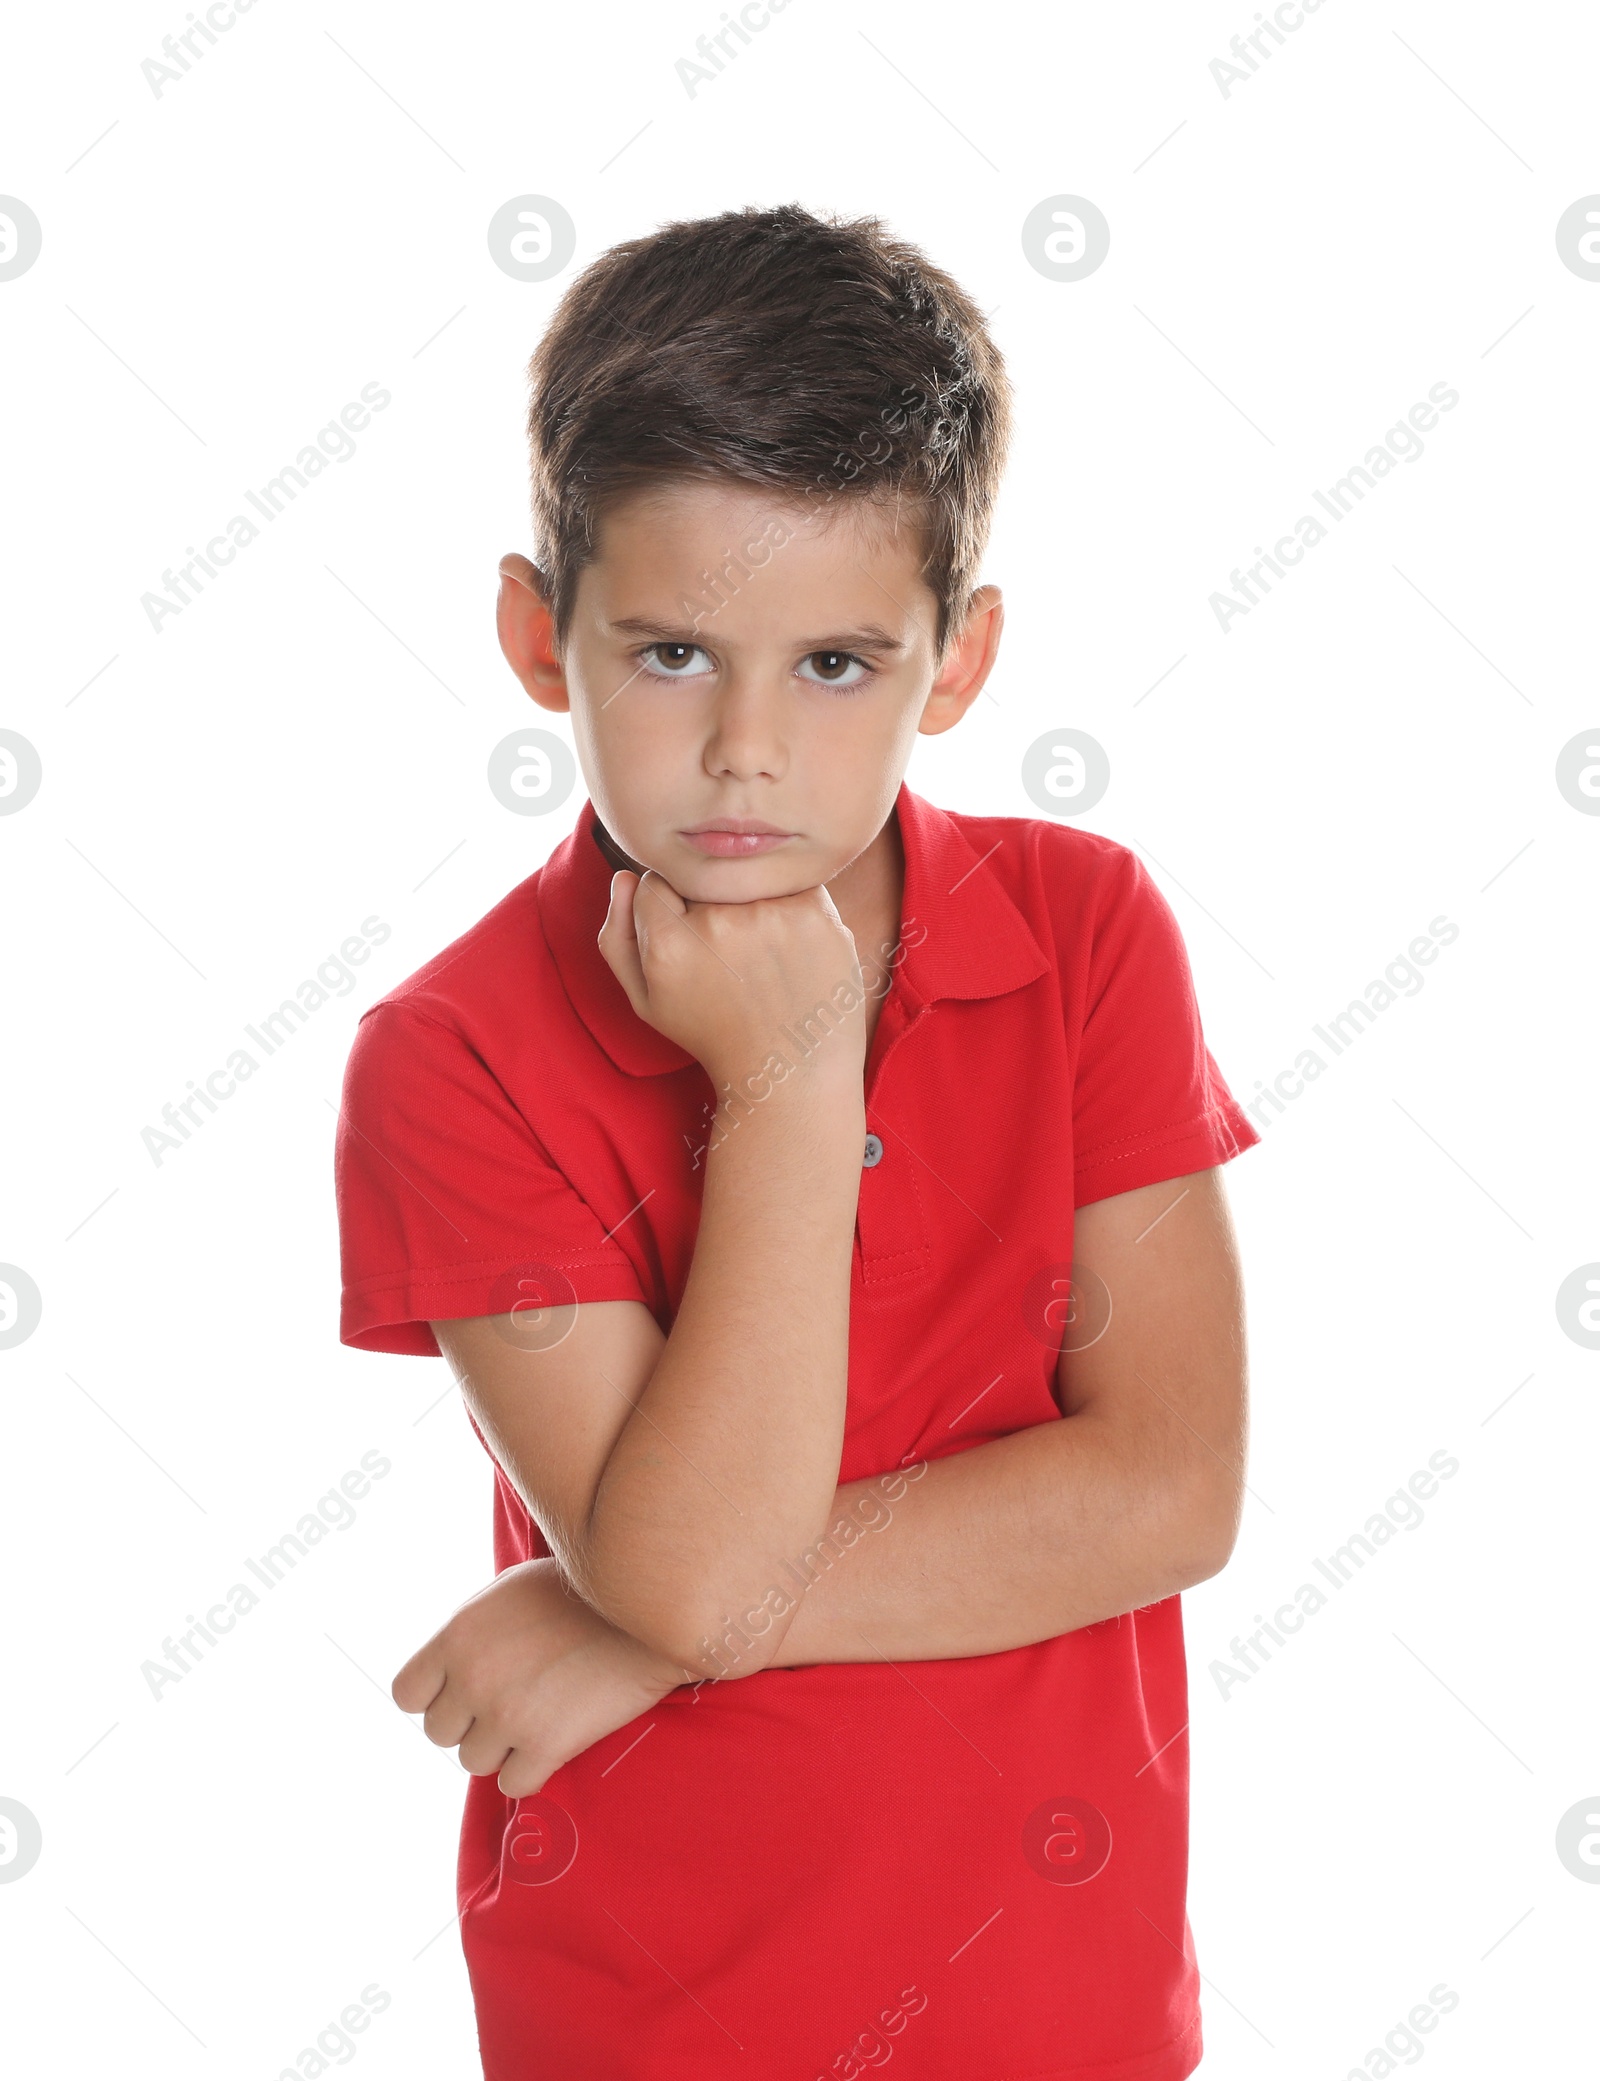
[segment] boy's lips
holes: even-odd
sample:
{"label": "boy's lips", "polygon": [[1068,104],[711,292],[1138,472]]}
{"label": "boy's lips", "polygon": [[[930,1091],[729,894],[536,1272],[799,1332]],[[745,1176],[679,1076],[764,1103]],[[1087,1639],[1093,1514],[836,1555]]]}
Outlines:
{"label": "boy's lips", "polygon": [[756,818],[721,818],[681,830],[679,834],[690,846],[706,854],[721,857],[744,857],[773,850],[795,835]]}

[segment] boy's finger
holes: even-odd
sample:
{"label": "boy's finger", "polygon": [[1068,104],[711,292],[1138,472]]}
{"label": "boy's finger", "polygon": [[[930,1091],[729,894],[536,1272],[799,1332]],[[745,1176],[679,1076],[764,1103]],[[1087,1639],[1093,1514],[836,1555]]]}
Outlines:
{"label": "boy's finger", "polygon": [[677,890],[655,870],[648,868],[634,890],[632,909],[634,931],[642,966],[650,957],[653,946],[661,944],[687,921],[689,905]]}
{"label": "boy's finger", "polygon": [[647,869],[645,875],[639,878],[638,885],[634,893],[636,919],[640,898],[659,904],[679,917],[687,916],[688,904],[678,891],[655,869]]}
{"label": "boy's finger", "polygon": [[458,1689],[447,1685],[429,1706],[423,1717],[422,1728],[430,1741],[441,1747],[458,1748],[472,1731],[476,1716]]}
{"label": "boy's finger", "polygon": [[475,1721],[458,1745],[458,1760],[464,1770],[475,1776],[493,1775],[499,1772],[512,1751],[503,1734],[489,1725]]}
{"label": "boy's finger", "polygon": [[626,870],[618,870],[612,877],[609,909],[597,942],[603,956],[623,987],[635,1010],[642,1015],[648,996],[638,941],[634,911],[635,884],[638,879]]}
{"label": "boy's finger", "polygon": [[633,911],[634,885],[639,878],[624,870],[616,870],[611,877],[607,915],[602,928],[602,937],[608,937],[614,942],[626,943],[636,939]]}
{"label": "boy's finger", "polygon": [[498,1788],[505,1796],[520,1799],[541,1792],[549,1778],[566,1758],[547,1756],[533,1746],[520,1746],[512,1749],[501,1768],[498,1779]]}
{"label": "boy's finger", "polygon": [[437,1697],[445,1681],[446,1672],[443,1660],[437,1650],[437,1640],[432,1640],[417,1651],[402,1667],[392,1681],[391,1696],[400,1709],[411,1714],[423,1712]]}
{"label": "boy's finger", "polygon": [[[829,919],[843,927],[844,923],[831,893],[826,884],[817,884],[817,895],[821,899],[820,906]],[[843,928],[848,931],[848,927]]]}

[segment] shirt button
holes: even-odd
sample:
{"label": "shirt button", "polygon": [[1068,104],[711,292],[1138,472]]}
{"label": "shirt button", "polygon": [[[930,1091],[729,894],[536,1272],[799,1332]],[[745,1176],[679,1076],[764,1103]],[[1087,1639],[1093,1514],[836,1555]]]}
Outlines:
{"label": "shirt button", "polygon": [[884,1144],[876,1134],[868,1133],[866,1137],[863,1164],[864,1169],[874,1167],[882,1160],[884,1152]]}

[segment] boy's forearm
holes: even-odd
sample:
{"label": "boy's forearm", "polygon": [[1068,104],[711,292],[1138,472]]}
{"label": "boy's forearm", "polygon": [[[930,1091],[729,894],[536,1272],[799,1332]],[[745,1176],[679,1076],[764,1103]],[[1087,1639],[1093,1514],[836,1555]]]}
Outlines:
{"label": "boy's forearm", "polygon": [[[699,1667],[699,1642],[718,1630],[722,1613],[758,1602],[786,1558],[811,1544],[834,1506],[846,1404],[851,1257],[865,1127],[861,1088],[825,1064],[793,1074],[731,1120],[708,1156],[694,1260],[670,1336],[601,1474],[584,1543],[586,1592],[616,1623]],[[769,1646],[780,1640],[789,1620],[774,1614]]]}
{"label": "boy's forearm", "polygon": [[778,1578],[799,1601],[779,1639],[747,1650],[723,1648],[727,1675],[819,1662],[935,1660],[992,1653],[1027,1645],[1163,1599],[1215,1573],[1225,1562],[1236,1522],[1237,1480],[1224,1465],[1197,1449],[1172,1449],[1149,1432],[1130,1431],[1084,1413],[1037,1426],[887,1477],[840,1486],[826,1535]]}

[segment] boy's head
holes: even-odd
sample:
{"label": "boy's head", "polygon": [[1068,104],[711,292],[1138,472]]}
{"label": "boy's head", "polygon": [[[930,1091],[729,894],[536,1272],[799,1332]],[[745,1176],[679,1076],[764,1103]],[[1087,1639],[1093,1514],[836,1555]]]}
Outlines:
{"label": "boy's head", "polygon": [[[676,223],[607,251],[571,284],[533,358],[530,420],[537,562],[503,558],[498,628],[506,657],[536,702],[572,713],[577,754],[599,816],[624,849],[693,900],[740,901],[826,883],[859,856],[885,826],[917,733],[950,728],[980,691],[999,641],[999,592],[975,584],[1006,453],[1010,386],[978,309],[951,279],[871,219],[839,224],[791,205]],[[755,852],[695,844],[684,834],[710,821],[756,819],[786,834]]]}

